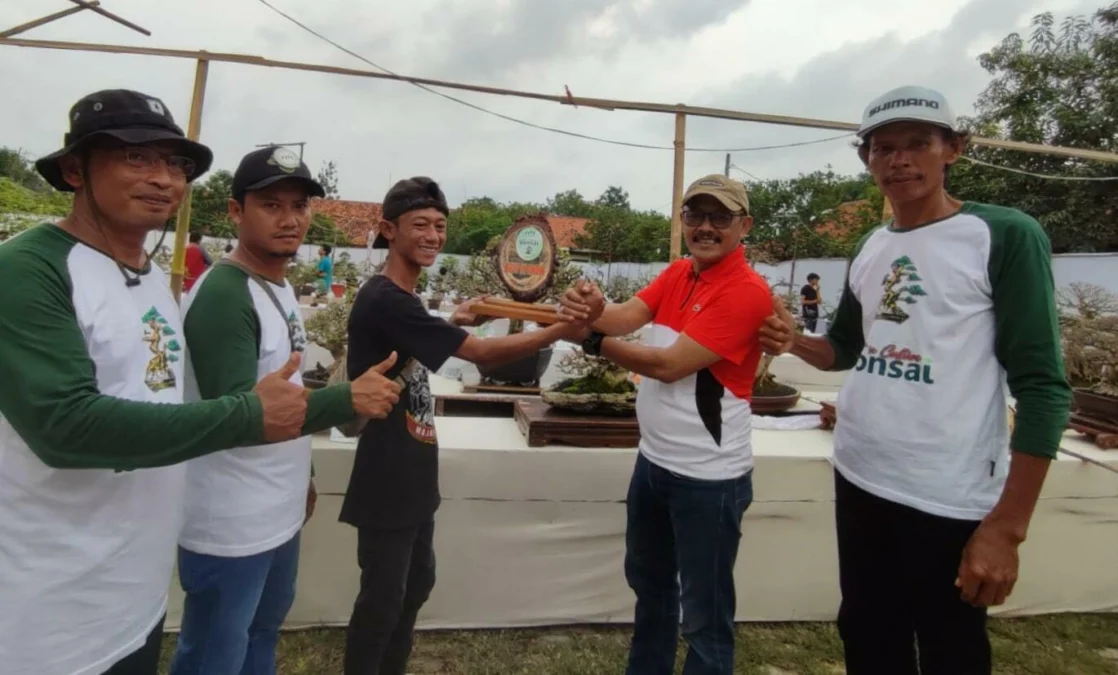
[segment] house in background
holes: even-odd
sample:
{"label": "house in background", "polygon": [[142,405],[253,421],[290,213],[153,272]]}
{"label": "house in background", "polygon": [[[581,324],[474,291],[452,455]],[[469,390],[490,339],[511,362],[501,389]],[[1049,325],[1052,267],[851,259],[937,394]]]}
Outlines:
{"label": "house in background", "polygon": [[[366,247],[378,230],[383,214],[383,207],[381,203],[331,199],[313,199],[311,203],[312,212],[329,216],[340,230],[345,233],[351,247]],[[594,251],[578,249],[577,237],[585,232],[589,219],[583,218],[552,215],[546,217],[558,247],[567,252],[576,260],[589,260],[602,257]]]}
{"label": "house in background", "polygon": [[591,261],[598,252],[586,249],[580,249],[577,244],[578,236],[584,234],[590,219],[584,218],[553,215],[547,214],[546,218],[558,248],[570,254],[572,259],[578,261]]}
{"label": "house in background", "polygon": [[330,217],[336,225],[348,237],[351,247],[365,247],[377,231],[383,214],[382,203],[353,201],[333,199],[313,199],[311,203],[311,209],[313,213],[321,213]]}

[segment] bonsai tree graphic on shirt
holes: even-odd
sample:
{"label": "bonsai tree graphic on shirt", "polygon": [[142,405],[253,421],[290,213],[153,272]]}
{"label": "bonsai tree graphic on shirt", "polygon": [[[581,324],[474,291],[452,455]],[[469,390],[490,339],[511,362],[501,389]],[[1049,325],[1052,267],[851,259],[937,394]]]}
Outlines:
{"label": "bonsai tree graphic on shirt", "polygon": [[918,282],[924,281],[918,274],[917,268],[911,259],[907,256],[902,256],[892,262],[890,271],[882,281],[885,291],[880,304],[877,319],[889,321],[900,324],[905,322],[910,316],[898,305],[902,303],[911,305],[917,303],[916,298],[928,295]]}
{"label": "bonsai tree graphic on shirt", "polygon": [[[176,380],[171,364],[179,360],[179,356],[175,352],[181,351],[181,344],[173,337],[176,333],[157,309],[153,306],[141,317],[145,327],[144,339],[153,355],[146,366],[145,383],[151,391],[158,392],[175,386]],[[162,342],[164,337],[170,338],[166,343]]]}

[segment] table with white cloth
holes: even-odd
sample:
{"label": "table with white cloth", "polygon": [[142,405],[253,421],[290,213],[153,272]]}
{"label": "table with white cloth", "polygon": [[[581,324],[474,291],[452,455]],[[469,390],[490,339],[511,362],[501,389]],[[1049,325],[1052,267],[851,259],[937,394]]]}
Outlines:
{"label": "table with white cloth", "polygon": [[[443,502],[436,519],[437,586],[420,616],[419,628],[486,628],[569,624],[631,622],[634,599],[623,574],[626,491],[637,450],[549,446],[530,449],[513,418],[437,417]],[[839,600],[833,514],[832,433],[818,429],[782,430],[758,428],[753,433],[755,500],[746,513],[736,573],[739,621],[834,620]],[[1014,615],[1071,611],[1113,611],[1118,605],[1118,535],[1118,475],[1064,455],[1053,464],[1022,555],[1020,579],[1009,603],[994,613]],[[346,624],[358,586],[355,529],[336,521],[353,461],[355,443],[318,436],[313,440],[319,497],[316,515],[303,534],[297,601],[287,620],[290,627]],[[1118,454],[1103,452],[1069,432],[1062,447],[1118,467]],[[175,581],[167,626],[177,627],[181,616],[181,594]],[[432,383],[435,394],[455,390],[452,385]],[[835,395],[823,393],[805,399],[832,400]]]}

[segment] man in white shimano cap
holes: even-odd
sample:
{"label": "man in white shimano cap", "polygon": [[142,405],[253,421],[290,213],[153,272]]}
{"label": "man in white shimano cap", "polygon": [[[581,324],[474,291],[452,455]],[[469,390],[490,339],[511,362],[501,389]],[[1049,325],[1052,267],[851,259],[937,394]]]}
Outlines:
{"label": "man in white shimano cap", "polygon": [[[835,504],[842,601],[838,621],[849,675],[972,675],[992,672],[985,608],[1003,603],[1018,579],[1018,547],[1023,541],[1051,459],[1055,457],[1068,417],[1070,394],[1062,362],[1048,238],[1036,220],[1015,209],[956,200],[945,191],[946,174],[963,153],[967,140],[942,93],[919,87],[901,87],[880,97],[867,106],[859,132],[859,155],[893,208],[894,219],[867,234],[857,245],[836,316],[825,337],[800,336],[782,303],[763,329],[762,344],[772,353],[790,352],[822,370],[850,370],[838,398],[834,438]],[[1017,404],[1016,425],[1010,438],[1005,383]]]}

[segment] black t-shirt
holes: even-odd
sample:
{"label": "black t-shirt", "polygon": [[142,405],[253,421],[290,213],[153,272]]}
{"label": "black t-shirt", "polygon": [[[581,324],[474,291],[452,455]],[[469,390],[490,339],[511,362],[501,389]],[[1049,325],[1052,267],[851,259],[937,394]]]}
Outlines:
{"label": "black t-shirt", "polygon": [[[808,284],[801,289],[802,300],[815,301],[818,297],[818,292],[814,287]],[[818,305],[812,304],[810,305],[802,304],[802,310],[805,315],[817,315],[818,311]]]}
{"label": "black t-shirt", "polygon": [[464,330],[428,313],[417,296],[402,289],[386,276],[377,275],[368,280],[358,292],[349,318],[347,367],[350,378],[356,378],[396,350],[398,361],[386,375],[403,384],[399,402],[385,420],[370,420],[360,436],[352,472],[339,520],[358,527],[392,528],[412,526],[431,520],[440,503],[438,480],[438,447],[434,424],[434,402],[430,392],[428,377],[429,370],[438,370],[460,347],[468,335]]}

